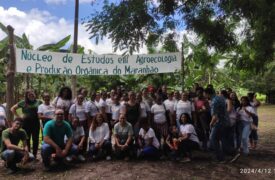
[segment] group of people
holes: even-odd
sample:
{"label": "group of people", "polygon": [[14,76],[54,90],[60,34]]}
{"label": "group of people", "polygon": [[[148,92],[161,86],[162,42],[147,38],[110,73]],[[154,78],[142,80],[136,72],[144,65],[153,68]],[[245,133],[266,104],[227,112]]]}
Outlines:
{"label": "group of people", "polygon": [[[42,129],[43,139],[41,149],[41,155],[45,170],[50,170],[53,162],[59,163],[77,161],[98,160],[104,158],[108,160],[115,158],[128,160],[132,158],[149,159],[169,158],[177,161],[188,162],[192,161],[192,151],[197,150],[212,151],[216,156],[217,161],[222,162],[226,160],[226,156],[230,156],[232,162],[236,160],[241,154],[249,155],[249,141],[251,148],[256,148],[258,139],[257,128],[258,124],[257,107],[261,104],[257,101],[254,93],[250,93],[239,100],[235,92],[229,89],[218,92],[210,85],[204,88],[195,83],[194,91],[186,92],[172,91],[168,92],[165,85],[156,91],[152,88],[145,88],[138,92],[121,90],[121,88],[113,89],[109,92],[91,92],[88,99],[88,89],[80,88],[75,99],[73,99],[71,89],[63,86],[56,97],[51,102],[51,94],[43,92],[43,102],[37,99],[34,90],[26,90],[25,99],[14,105],[11,109],[15,116],[15,120],[9,125],[5,117],[1,118],[5,111],[4,107],[0,106],[0,123],[2,136],[1,143],[1,156],[10,172],[17,172],[16,162],[26,163],[37,158],[40,130]],[[16,109],[21,109],[23,113],[18,113]],[[23,147],[18,145],[21,140]]]}

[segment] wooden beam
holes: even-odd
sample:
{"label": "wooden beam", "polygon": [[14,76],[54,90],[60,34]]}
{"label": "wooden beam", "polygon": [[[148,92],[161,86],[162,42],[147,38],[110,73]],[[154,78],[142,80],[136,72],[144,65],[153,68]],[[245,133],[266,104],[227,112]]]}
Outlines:
{"label": "wooden beam", "polygon": [[12,26],[8,25],[7,27],[8,31],[9,43],[9,48],[10,54],[8,62],[8,69],[6,75],[7,86],[6,91],[6,100],[7,106],[6,104],[7,114],[7,120],[11,122],[12,120],[13,122],[13,115],[10,109],[14,104],[14,98],[15,72],[16,61],[15,56],[14,36],[14,29]]}

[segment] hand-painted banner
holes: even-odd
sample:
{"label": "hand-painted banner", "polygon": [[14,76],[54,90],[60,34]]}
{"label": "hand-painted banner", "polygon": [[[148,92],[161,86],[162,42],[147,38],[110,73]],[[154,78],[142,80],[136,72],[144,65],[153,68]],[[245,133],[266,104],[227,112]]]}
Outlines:
{"label": "hand-painted banner", "polygon": [[142,74],[147,74],[166,73],[178,71],[181,69],[181,54],[179,53],[152,54],[144,55],[128,55],[124,56],[114,55],[90,55],[84,54],[62,53],[51,52],[41,51],[35,51],[24,49],[16,49],[16,71],[23,73],[53,74],[74,75],[119,75]]}

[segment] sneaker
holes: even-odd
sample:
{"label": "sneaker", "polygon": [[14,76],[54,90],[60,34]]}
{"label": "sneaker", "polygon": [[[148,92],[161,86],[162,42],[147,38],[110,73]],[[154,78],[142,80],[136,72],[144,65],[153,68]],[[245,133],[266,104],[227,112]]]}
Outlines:
{"label": "sneaker", "polygon": [[111,159],[111,156],[107,156],[106,159],[108,161],[112,160]]}
{"label": "sneaker", "polygon": [[179,161],[183,163],[191,162],[191,159],[189,158],[185,158]]}
{"label": "sneaker", "polygon": [[80,162],[85,162],[86,160],[84,156],[82,155],[78,155],[77,158]]}
{"label": "sneaker", "polygon": [[7,174],[9,175],[14,174],[19,170],[15,169],[8,168]]}
{"label": "sneaker", "polygon": [[231,163],[235,162],[240,156],[240,153],[237,153],[232,159],[230,162]]}
{"label": "sneaker", "polygon": [[71,156],[72,155],[68,156],[65,158],[66,162],[70,162],[69,163],[73,161],[73,157]]}

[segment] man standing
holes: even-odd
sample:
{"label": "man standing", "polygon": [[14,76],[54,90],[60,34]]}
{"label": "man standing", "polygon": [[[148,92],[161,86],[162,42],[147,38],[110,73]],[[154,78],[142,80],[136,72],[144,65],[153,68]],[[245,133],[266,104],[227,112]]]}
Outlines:
{"label": "man standing", "polygon": [[[34,160],[34,156],[30,153],[27,144],[27,135],[25,131],[26,130],[21,129],[22,125],[19,117],[13,121],[13,122],[11,127],[7,129],[2,132],[1,151],[2,152],[1,157],[6,163],[8,169],[10,174],[14,173],[19,170],[18,169],[16,165],[16,163],[22,162],[22,164],[25,164],[26,162]],[[22,141],[23,147],[18,146],[18,145],[20,141]]]}
{"label": "man standing", "polygon": [[220,162],[224,161],[224,153],[220,144],[220,141],[224,147],[225,140],[224,142],[224,134],[227,123],[229,123],[229,118],[227,118],[226,104],[224,98],[219,96],[216,96],[215,91],[214,89],[210,88],[206,88],[205,91],[205,97],[211,101],[210,105],[211,109],[211,117],[210,127],[212,128],[210,136],[210,145],[213,149],[215,153],[217,160]]}
{"label": "man standing", "polygon": [[[43,161],[45,168],[46,171],[50,170],[50,162],[51,156],[55,160],[59,162],[62,162],[65,157],[66,161],[71,162],[72,160],[69,155],[71,149],[72,143],[72,130],[69,124],[69,123],[64,120],[64,111],[61,109],[56,109],[55,112],[55,119],[51,120],[47,122],[43,130],[43,144],[41,149],[41,153]],[[64,136],[66,135],[68,139],[65,144],[64,140]]]}

